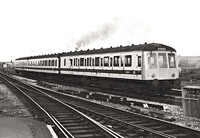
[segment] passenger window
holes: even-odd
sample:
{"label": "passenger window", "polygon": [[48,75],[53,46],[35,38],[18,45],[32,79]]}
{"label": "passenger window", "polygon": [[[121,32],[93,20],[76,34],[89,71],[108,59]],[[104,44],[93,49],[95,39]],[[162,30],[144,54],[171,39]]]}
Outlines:
{"label": "passenger window", "polygon": [[[64,59],[64,66],[66,66],[66,59]],[[70,59],[70,66],[71,64],[71,60],[73,59]]]}
{"label": "passenger window", "polygon": [[175,54],[170,53],[168,54],[169,62],[169,67],[172,68],[176,68]]}
{"label": "passenger window", "polygon": [[77,59],[77,66],[79,66],[79,61],[81,60]]}
{"label": "passenger window", "polygon": [[142,61],[141,56],[138,56],[138,67],[141,67],[142,65]]}
{"label": "passenger window", "polygon": [[121,57],[121,64],[122,68],[124,64],[124,59],[125,58]]}
{"label": "passenger window", "polygon": [[157,64],[156,53],[151,53],[149,54],[148,55],[148,65],[150,69],[157,68]]}
{"label": "passenger window", "polygon": [[92,58],[90,56],[89,66],[91,66]]}
{"label": "passenger window", "polygon": [[91,66],[91,58],[87,58],[87,66]]}
{"label": "passenger window", "polygon": [[76,66],[76,62],[75,58],[73,59],[74,63],[73,66]]}
{"label": "passenger window", "polygon": [[159,68],[167,68],[167,60],[166,53],[158,53],[158,56]]}
{"label": "passenger window", "polygon": [[54,66],[54,60],[52,60],[52,66]]}
{"label": "passenger window", "polygon": [[55,66],[57,66],[57,60],[55,60]]}
{"label": "passenger window", "polygon": [[99,60],[100,58],[99,57],[95,57],[95,66],[99,66]]}
{"label": "passenger window", "polygon": [[103,66],[103,58],[101,58],[100,66]]}
{"label": "passenger window", "polygon": [[113,65],[113,58],[110,58],[110,67],[114,66]]}
{"label": "passenger window", "polygon": [[119,62],[120,58],[119,56],[114,56],[114,66],[119,66]]}
{"label": "passenger window", "polygon": [[89,60],[91,59],[87,58],[87,66],[91,66],[89,65],[90,61]]}
{"label": "passenger window", "polygon": [[45,66],[47,66],[47,60],[45,60]]}
{"label": "passenger window", "polygon": [[87,66],[87,59],[85,59],[84,66]]}
{"label": "passenger window", "polygon": [[132,56],[130,55],[126,55],[125,58],[125,66],[128,66],[126,67],[131,66],[132,60]]}
{"label": "passenger window", "polygon": [[[71,64],[73,64],[73,60],[71,58],[70,61],[70,66],[74,66]],[[65,61],[66,61],[66,60],[65,59]],[[65,65],[66,67],[66,64]]]}
{"label": "passenger window", "polygon": [[80,66],[83,66],[84,62],[84,58],[80,58]]}
{"label": "passenger window", "polygon": [[104,66],[109,66],[109,57],[104,57]]}
{"label": "passenger window", "polygon": [[94,66],[94,59],[92,59],[92,66]]}
{"label": "passenger window", "polygon": [[78,58],[74,59],[76,60],[76,62],[75,66],[78,66]]}

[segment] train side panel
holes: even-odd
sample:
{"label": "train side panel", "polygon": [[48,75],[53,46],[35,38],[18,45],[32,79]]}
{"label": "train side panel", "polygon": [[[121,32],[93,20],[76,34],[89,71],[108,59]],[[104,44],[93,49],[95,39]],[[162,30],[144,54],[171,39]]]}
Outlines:
{"label": "train side panel", "polygon": [[134,79],[141,80],[142,78],[141,70],[142,66],[141,59],[142,52],[139,52],[133,51],[131,52],[122,52],[114,53],[98,54],[88,55],[68,56],[61,56],[61,74],[82,75],[87,76],[100,77],[111,78],[130,79]]}
{"label": "train side panel", "polygon": [[30,59],[28,60],[28,64],[27,71],[33,72],[48,73],[58,74],[59,72],[58,67],[59,63],[58,62],[58,58],[56,57],[52,57],[50,58],[34,59]]}

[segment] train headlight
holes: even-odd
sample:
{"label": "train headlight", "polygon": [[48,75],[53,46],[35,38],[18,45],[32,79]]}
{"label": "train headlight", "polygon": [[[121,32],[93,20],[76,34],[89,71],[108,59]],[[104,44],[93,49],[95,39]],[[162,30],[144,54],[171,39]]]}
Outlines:
{"label": "train headlight", "polygon": [[172,77],[175,77],[175,74],[173,72]]}
{"label": "train headlight", "polygon": [[151,76],[152,76],[153,79],[155,76],[154,72]]}

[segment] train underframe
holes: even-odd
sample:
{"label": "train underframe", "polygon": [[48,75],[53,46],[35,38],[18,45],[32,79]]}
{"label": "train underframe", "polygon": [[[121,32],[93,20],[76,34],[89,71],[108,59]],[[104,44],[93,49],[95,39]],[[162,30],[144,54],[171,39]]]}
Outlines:
{"label": "train underframe", "polygon": [[147,81],[141,80],[133,80],[121,79],[107,78],[99,77],[81,76],[75,75],[55,74],[45,73],[31,72],[21,71],[17,71],[16,70],[17,74],[30,78],[38,78],[44,80],[48,80],[52,82],[57,82],[69,84],[73,84],[83,86],[90,86],[97,87],[105,89],[117,90],[126,92],[131,93],[135,93],[153,95],[162,95],[168,93],[171,89],[171,87],[175,85],[175,80],[160,80],[162,81],[156,80]]}

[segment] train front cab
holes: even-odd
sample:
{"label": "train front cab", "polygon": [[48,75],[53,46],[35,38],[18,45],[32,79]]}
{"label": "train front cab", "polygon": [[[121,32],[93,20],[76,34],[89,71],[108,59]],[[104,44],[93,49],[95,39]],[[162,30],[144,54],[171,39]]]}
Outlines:
{"label": "train front cab", "polygon": [[148,81],[148,83],[156,92],[159,91],[159,93],[164,93],[170,89],[172,85],[178,84],[179,82],[179,70],[177,62],[176,53],[175,51],[151,51],[149,52],[145,51],[143,54],[144,61],[143,74],[143,79]]}

